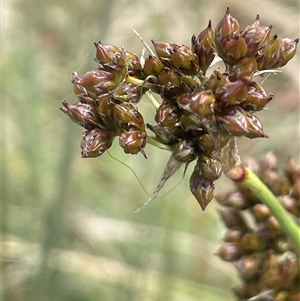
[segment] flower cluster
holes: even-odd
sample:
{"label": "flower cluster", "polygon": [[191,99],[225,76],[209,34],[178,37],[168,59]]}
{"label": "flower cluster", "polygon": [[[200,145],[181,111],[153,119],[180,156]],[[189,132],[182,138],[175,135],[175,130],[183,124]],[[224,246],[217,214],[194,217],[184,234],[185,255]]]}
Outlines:
{"label": "flower cluster", "polygon": [[[261,122],[253,113],[262,110],[274,96],[268,93],[253,79],[254,74],[259,71],[283,66],[295,55],[298,39],[279,38],[270,34],[272,26],[261,26],[258,16],[253,24],[242,30],[238,22],[230,13],[228,9],[213,31],[211,23],[197,36],[193,35],[191,39],[191,47],[163,41],[152,41],[156,54],[150,54],[143,62],[133,53],[109,44],[95,43],[96,51],[97,68],[81,76],[74,72],[72,79],[75,93],[80,101],[72,106],[65,100],[62,109],[72,120],[85,128],[81,144],[82,157],[98,157],[111,146],[115,137],[119,136],[119,145],[123,148],[125,153],[136,154],[140,152],[146,157],[145,147],[150,141],[146,129],[155,134],[154,140],[167,146],[172,152],[171,159],[167,165],[161,183],[165,181],[183,164],[187,165],[195,159],[196,163],[190,179],[190,189],[204,211],[213,196],[214,182],[221,176],[223,162],[220,153],[232,137],[244,136],[249,138],[266,137]],[[157,94],[161,98],[154,117],[156,124],[145,124],[142,115],[138,112],[137,105],[147,90]],[[217,69],[207,76],[207,71],[216,56],[223,60],[226,69],[223,73]]]}
{"label": "flower cluster", "polygon": [[[300,280],[299,258],[295,249],[280,225],[267,206],[262,203],[247,189],[240,184],[237,184],[237,190],[220,194],[215,197],[222,206],[219,212],[222,219],[227,228],[224,238],[224,243],[216,254],[225,261],[233,262],[243,283],[232,288],[238,300],[260,300],[295,301],[300,299],[300,290],[299,286]],[[283,175],[279,173],[276,157],[270,152],[259,163],[249,158],[245,161],[245,165],[252,169],[277,197],[283,206],[299,225],[300,223],[300,166],[292,158],[287,162]]]}

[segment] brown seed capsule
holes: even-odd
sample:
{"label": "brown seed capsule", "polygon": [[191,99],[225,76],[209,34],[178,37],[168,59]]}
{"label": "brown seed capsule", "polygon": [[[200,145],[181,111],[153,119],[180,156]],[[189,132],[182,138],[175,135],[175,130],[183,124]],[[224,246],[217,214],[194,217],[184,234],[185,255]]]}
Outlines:
{"label": "brown seed capsule", "polygon": [[223,208],[219,210],[219,213],[223,221],[228,228],[233,229],[241,229],[243,230],[248,229],[248,228],[239,210],[231,208]]}
{"label": "brown seed capsule", "polygon": [[109,72],[104,70],[99,69],[95,69],[93,70],[88,72],[81,77],[80,78],[77,74],[73,74],[72,79],[72,83],[75,85],[79,85],[83,87],[89,92],[99,93],[103,93],[108,92],[116,88],[120,81],[116,76]]}
{"label": "brown seed capsule", "polygon": [[181,46],[175,48],[171,56],[171,61],[174,67],[182,72],[187,75],[195,75],[199,70],[199,66],[198,59],[197,55],[194,54],[191,49],[185,46]]}
{"label": "brown seed capsule", "polygon": [[161,72],[164,66],[162,62],[155,56],[153,56],[149,55],[149,57],[145,59],[145,61],[143,69],[143,73],[147,76],[154,75],[158,76]]}
{"label": "brown seed capsule", "polygon": [[300,180],[300,166],[293,158],[289,158],[287,164],[286,162],[284,170],[285,174],[290,182],[291,183],[295,183],[299,178]]}
{"label": "brown seed capsule", "polygon": [[129,76],[131,76],[139,78],[143,78],[142,73],[142,66],[138,57],[134,54],[128,51],[125,51],[126,63],[127,68]]}
{"label": "brown seed capsule", "polygon": [[198,58],[189,47],[183,45],[179,45],[172,43],[165,42],[161,41],[162,42],[156,42],[152,40],[156,53],[159,58],[165,66],[169,67],[174,68],[181,71],[187,75],[193,75],[197,73],[199,69]]}
{"label": "brown seed capsule", "polygon": [[242,108],[246,110],[247,111],[259,111],[261,110],[273,99],[274,95],[272,94],[267,95],[265,91],[260,85],[255,82],[251,82],[251,83],[248,87],[248,92],[244,99],[244,101],[240,104]]}
{"label": "brown seed capsule", "polygon": [[113,45],[109,44],[103,44],[99,41],[100,42],[94,42],[94,44],[96,48],[96,57],[99,63],[103,65],[105,64],[114,62],[115,56],[116,53],[121,54],[121,50],[117,47]]}
{"label": "brown seed capsule", "polygon": [[143,149],[144,148],[146,144],[146,140],[147,136],[146,132],[136,131],[132,131],[128,132],[122,132],[119,138],[119,143],[122,148],[123,148],[125,153],[136,154],[140,152],[144,155],[146,159],[146,155]]}
{"label": "brown seed capsule", "polygon": [[182,109],[190,113],[199,115],[201,117],[205,117],[213,115],[214,110],[213,108],[215,100],[214,94],[210,91],[204,91],[198,92],[197,90],[197,92],[181,94],[176,98],[178,106]]}
{"label": "brown seed capsule", "polygon": [[300,299],[300,292],[298,291],[296,292],[289,293],[289,295],[287,301],[299,301]]}
{"label": "brown seed capsule", "polygon": [[176,104],[169,100],[165,99],[164,99],[157,111],[155,116],[155,120],[159,125],[163,127],[166,126],[172,126],[176,124],[180,119],[182,115],[182,111],[180,110]]}
{"label": "brown seed capsule", "polygon": [[270,39],[268,43],[264,46],[264,48],[259,51],[257,59],[257,66],[258,70],[262,70],[271,69],[275,67],[279,59],[280,54],[279,52],[280,46],[277,35],[274,35],[272,39]]}
{"label": "brown seed capsule", "polygon": [[215,43],[218,54],[222,59],[224,56],[224,52],[222,48],[222,42],[227,38],[232,38],[234,34],[239,32],[240,28],[239,24],[237,20],[231,16],[229,7],[228,6],[225,14],[224,17],[220,20],[215,29]]}
{"label": "brown seed capsule", "polygon": [[213,194],[214,186],[213,182],[209,182],[205,180],[199,171],[199,169],[196,163],[196,165],[192,174],[190,178],[190,190],[195,197],[202,209],[204,211],[212,199],[213,198]]}
{"label": "brown seed capsule", "polygon": [[278,236],[280,237],[275,238],[273,242],[272,241],[272,246],[275,252],[278,253],[282,254],[288,252],[290,249],[289,243],[286,237],[282,237]]}
{"label": "brown seed capsule", "polygon": [[217,70],[215,70],[212,75],[208,78],[205,83],[205,88],[208,90],[212,90],[214,93],[217,89],[217,88],[222,86],[229,81],[228,75],[223,73],[222,74]]}
{"label": "brown seed capsule", "polygon": [[244,112],[245,116],[247,120],[248,133],[245,136],[252,139],[254,138],[258,138],[262,137],[267,138],[269,137],[263,132],[263,127],[259,119],[254,115],[249,112],[245,111]]}
{"label": "brown seed capsule", "polygon": [[216,116],[217,121],[218,121],[220,126],[224,128],[227,132],[233,136],[241,136],[246,135],[249,133],[248,126],[248,122],[246,117],[244,113],[245,111],[242,109],[236,106],[232,107],[229,107],[221,113],[225,114],[221,116]]}
{"label": "brown seed capsule", "polygon": [[93,157],[97,157],[101,155],[109,148],[110,148],[114,139],[115,135],[113,132],[106,130],[98,128],[96,128],[90,131],[86,131],[83,136],[81,143],[81,150],[82,148],[81,156],[84,158]]}
{"label": "brown seed capsule", "polygon": [[[293,184],[291,188],[290,193],[291,197],[292,197],[297,200],[300,200],[300,179],[296,179],[296,180]],[[300,211],[300,206],[299,206],[300,204],[298,206]],[[300,217],[299,215],[295,215],[299,217]],[[298,202],[299,204],[299,201]]]}
{"label": "brown seed capsule", "polygon": [[284,39],[279,39],[278,41],[280,45],[279,56],[278,62],[274,64],[274,68],[282,67],[286,65],[288,61],[292,59],[295,56],[296,52],[297,45],[299,41],[299,38],[298,38],[294,40],[286,38],[282,38]]}
{"label": "brown seed capsule", "polygon": [[209,155],[215,150],[215,146],[214,142],[212,138],[209,134],[204,134],[199,137],[197,145],[205,155]]}
{"label": "brown seed capsule", "polygon": [[137,104],[140,100],[142,96],[142,93],[141,88],[131,83],[124,83],[126,82],[122,83],[113,91],[112,96],[113,98],[122,102],[129,102],[135,104]]}
{"label": "brown seed capsule", "polygon": [[176,143],[173,149],[173,155],[176,160],[182,162],[190,162],[196,158],[196,156],[193,144],[191,141],[183,140],[179,141],[181,142]]}
{"label": "brown seed capsule", "polygon": [[135,106],[129,103],[123,103],[119,104],[115,104],[113,108],[113,117],[115,122],[120,129],[126,131],[130,129],[130,128],[144,132],[143,131],[145,130],[145,126],[143,118],[144,117],[140,114]]}
{"label": "brown seed capsule", "polygon": [[223,238],[223,241],[226,242],[240,242],[240,241],[242,237],[245,233],[245,231],[240,229],[228,229],[225,234]]}
{"label": "brown seed capsule", "polygon": [[210,19],[207,28],[202,31],[197,38],[194,34],[191,39],[192,45],[192,51],[198,56],[199,68],[204,72],[208,69],[215,56],[213,47],[214,39],[214,32],[211,27],[211,22]]}
{"label": "brown seed capsule", "polygon": [[90,105],[82,103],[77,103],[73,105],[70,105],[65,99],[62,103],[63,107],[60,108],[63,112],[69,116],[72,121],[78,124],[88,130],[90,130],[94,128],[99,126],[100,121],[98,117],[93,109]]}
{"label": "brown seed capsule", "polygon": [[243,250],[241,246],[238,242],[232,242],[228,243],[225,243],[220,247],[216,253],[216,255],[222,259],[222,260],[230,262],[238,260],[242,256],[243,252]]}
{"label": "brown seed capsule", "polygon": [[227,198],[222,203],[222,205],[238,209],[243,210],[244,210],[251,207],[253,204],[247,200],[241,192],[237,191],[238,192],[233,192],[229,194]]}
{"label": "brown seed capsule", "polygon": [[99,113],[100,118],[106,127],[108,129],[112,130],[116,130],[116,125],[113,118],[113,113],[114,105],[111,100],[111,96],[107,94],[103,94],[99,96],[98,96],[95,102],[97,109],[98,115]]}
{"label": "brown seed capsule", "polygon": [[199,155],[197,163],[202,174],[204,178],[208,181],[214,181],[221,177],[222,169],[222,163],[219,159],[214,156],[211,156]]}
{"label": "brown seed capsule", "polygon": [[233,65],[229,67],[229,78],[231,81],[235,81],[246,77],[252,78],[254,74],[257,70],[257,62],[254,56],[249,58],[245,57]]}
{"label": "brown seed capsule", "polygon": [[291,213],[296,217],[300,217],[300,213],[299,208],[298,208],[296,199],[291,196],[293,195],[280,195],[282,196],[278,196],[278,199],[281,204],[282,204],[285,209]]}
{"label": "brown seed capsule", "polygon": [[230,65],[232,65],[236,64],[243,58],[244,58],[248,50],[248,47],[243,37],[241,37],[237,35],[232,38],[227,40],[226,39],[224,40],[222,45],[222,49],[224,53],[224,61]]}
{"label": "brown seed capsule", "polygon": [[250,233],[246,233],[242,238],[240,242],[245,251],[253,252],[254,251],[260,251],[264,248],[264,244],[262,240],[255,234],[257,233],[252,233],[248,232]]}
{"label": "brown seed capsule", "polygon": [[181,78],[179,74],[175,71],[168,68],[164,68],[159,75],[158,82],[160,85],[165,86],[170,85],[177,86],[179,87],[181,83]]}
{"label": "brown seed capsule", "polygon": [[235,82],[228,82],[221,86],[219,86],[215,93],[215,97],[218,104],[218,106],[231,106],[236,104],[240,104],[244,99],[248,92],[248,87],[250,82],[250,78],[242,78],[242,79],[234,81]]}
{"label": "brown seed capsule", "polygon": [[247,255],[242,257],[237,261],[236,266],[240,276],[241,278],[242,276],[243,280],[247,282],[254,279],[260,274],[262,265],[263,263],[263,257],[261,253],[253,253],[255,254]]}
{"label": "brown seed capsule", "polygon": [[278,233],[277,232],[272,230],[267,226],[265,222],[260,222],[262,223],[258,223],[257,226],[256,231],[255,231],[258,237],[263,241],[269,241],[273,239]]}
{"label": "brown seed capsule", "polygon": [[271,214],[270,210],[269,209],[266,205],[259,203],[252,208],[252,211],[257,222],[261,222],[266,220]]}
{"label": "brown seed capsule", "polygon": [[259,26],[249,27],[242,32],[242,36],[245,40],[247,45],[248,45],[248,50],[247,57],[251,57],[255,55],[260,48],[268,41],[272,27],[274,27],[271,25],[269,26]]}
{"label": "brown seed capsule", "polygon": [[244,299],[248,297],[249,296],[248,293],[247,285],[243,283],[238,285],[237,285],[231,288],[235,295],[240,299]]}

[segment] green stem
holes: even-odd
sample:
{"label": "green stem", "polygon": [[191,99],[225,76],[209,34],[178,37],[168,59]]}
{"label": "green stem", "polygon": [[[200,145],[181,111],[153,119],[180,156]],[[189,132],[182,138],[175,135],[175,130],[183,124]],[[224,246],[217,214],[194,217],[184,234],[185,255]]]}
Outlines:
{"label": "green stem", "polygon": [[277,198],[261,180],[251,170],[246,167],[242,165],[237,165],[227,173],[227,176],[233,180],[241,183],[249,188],[255,196],[259,198],[269,209],[274,216],[280,224],[283,230],[291,240],[295,246],[296,250],[300,255],[300,228],[289,214],[284,208]]}
{"label": "green stem", "polygon": [[144,86],[145,82],[142,80],[132,77],[128,75],[127,75],[125,80],[127,83],[131,83],[133,84],[141,87]]}

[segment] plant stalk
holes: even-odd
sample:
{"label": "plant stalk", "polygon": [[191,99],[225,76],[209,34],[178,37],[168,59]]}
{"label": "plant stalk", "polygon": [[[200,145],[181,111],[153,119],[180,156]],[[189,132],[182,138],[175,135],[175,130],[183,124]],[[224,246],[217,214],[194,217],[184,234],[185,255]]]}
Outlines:
{"label": "plant stalk", "polygon": [[242,165],[237,165],[230,170],[227,174],[229,178],[236,182],[240,182],[241,183],[250,189],[253,194],[257,197],[266,205],[282,227],[282,229],[292,241],[299,255],[300,253],[300,228],[297,224],[285,209],[276,197],[264,183],[258,178],[256,174],[246,167]]}

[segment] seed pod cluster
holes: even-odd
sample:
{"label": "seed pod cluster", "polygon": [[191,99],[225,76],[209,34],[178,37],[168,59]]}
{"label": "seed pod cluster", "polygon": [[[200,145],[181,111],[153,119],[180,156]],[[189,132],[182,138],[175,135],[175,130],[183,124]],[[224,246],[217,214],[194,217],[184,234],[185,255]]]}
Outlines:
{"label": "seed pod cluster", "polygon": [[[234,263],[242,281],[240,285],[233,287],[233,291],[238,300],[282,300],[299,300],[300,290],[299,284],[300,280],[299,258],[293,246],[277,221],[266,206],[251,194],[249,190],[237,183],[237,190],[221,194],[215,197],[222,206],[219,212],[222,220],[227,228],[224,238],[224,243],[216,253],[222,260]],[[300,166],[293,159],[289,159],[282,174],[278,170],[277,158],[269,152],[259,163],[249,157],[244,164],[251,168],[277,197],[283,206],[290,214],[299,225],[300,223]],[[268,293],[265,299],[258,299]]]}
{"label": "seed pod cluster", "polygon": [[[284,66],[295,55],[298,39],[281,39],[276,36],[270,37],[271,26],[261,26],[258,16],[253,24],[241,31],[238,21],[230,14],[229,8],[214,30],[210,20],[207,27],[197,35],[192,35],[190,47],[165,41],[152,41],[156,55],[152,54],[142,61],[135,54],[112,45],[95,42],[97,67],[81,76],[74,72],[71,81],[79,102],[73,105],[64,100],[61,110],[69,116],[71,120],[85,128],[81,144],[82,157],[98,157],[110,147],[115,137],[119,136],[119,143],[125,153],[136,154],[140,152],[146,157],[144,149],[148,140],[147,129],[155,135],[154,139],[168,146],[172,153],[172,158],[186,165],[195,160],[196,164],[190,179],[190,189],[204,211],[213,196],[214,182],[220,177],[222,170],[222,159],[219,155],[232,137],[242,137],[252,138],[267,137],[261,123],[254,113],[263,109],[273,97],[264,90],[253,78],[256,71]],[[155,124],[144,125],[143,117],[138,111],[137,106],[145,92],[149,90],[159,96],[160,102],[154,115]],[[216,55],[222,59],[226,68],[225,73],[217,69],[207,76],[209,67]],[[165,172],[168,176],[168,169],[173,172],[174,168],[167,165]]]}

